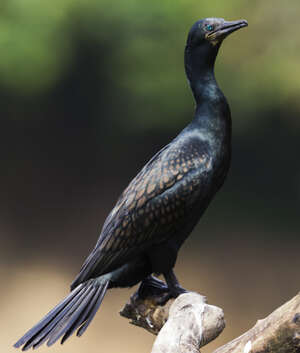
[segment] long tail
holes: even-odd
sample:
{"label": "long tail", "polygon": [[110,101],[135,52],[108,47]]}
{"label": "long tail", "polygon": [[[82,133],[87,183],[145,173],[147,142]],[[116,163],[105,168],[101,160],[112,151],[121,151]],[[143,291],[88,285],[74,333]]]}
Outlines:
{"label": "long tail", "polygon": [[14,344],[14,347],[18,348],[22,346],[22,350],[24,351],[32,347],[36,348],[38,347],[48,340],[47,345],[50,346],[53,344],[63,335],[61,342],[62,344],[77,329],[77,336],[81,336],[85,331],[89,325],[97,311],[102,301],[107,289],[110,280],[104,280],[100,278],[88,280],[88,281],[79,285],[61,302],[53,309],[39,322]]}

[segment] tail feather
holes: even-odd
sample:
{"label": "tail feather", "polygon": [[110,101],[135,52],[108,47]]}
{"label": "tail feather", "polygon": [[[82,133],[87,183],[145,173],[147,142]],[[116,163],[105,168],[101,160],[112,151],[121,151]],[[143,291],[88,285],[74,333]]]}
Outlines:
{"label": "tail feather", "polygon": [[[76,306],[72,307],[60,322],[51,333],[51,336],[47,344],[49,346],[53,345],[63,334],[67,333],[69,329],[82,313],[84,310],[91,297],[94,293],[94,288],[92,288],[92,289],[86,296],[82,296],[76,305]],[[101,287],[98,288],[101,289]],[[76,325],[75,328],[76,330]]]}
{"label": "tail feather", "polygon": [[73,297],[77,295],[80,290],[82,290],[82,284],[72,291],[62,302],[61,302],[55,307],[42,319],[32,328],[21,337],[14,345],[15,348],[19,348],[21,346],[26,342],[27,342],[38,332],[45,326],[45,321],[50,322],[57,314],[63,308],[70,302]]}
{"label": "tail feather", "polygon": [[[44,332],[40,332],[36,337],[32,345],[35,350],[37,348],[50,338],[52,341],[53,339],[53,335],[56,334],[61,326],[61,322],[67,324],[67,321],[70,317],[70,309],[67,314],[63,317],[59,324],[57,324],[54,328],[54,325],[50,325],[52,326],[47,328],[49,329],[44,330]],[[89,300],[91,296],[95,291],[94,287],[90,293],[88,293],[88,294],[84,300],[85,301],[86,299]],[[80,309],[82,308],[78,308],[75,312],[74,314],[76,313],[80,314]],[[74,331],[76,329],[76,325],[75,327]],[[49,342],[47,344],[49,347]],[[83,293],[81,297],[84,295]],[[56,339],[59,339],[60,335],[59,337]],[[54,341],[52,344],[55,343]],[[50,329],[53,328],[53,330]],[[63,343],[63,342],[64,341],[60,342]]]}
{"label": "tail feather", "polygon": [[61,344],[78,328],[77,336],[81,336],[89,325],[97,311],[102,301],[107,289],[110,280],[99,281],[99,279],[92,279],[78,286],[60,303],[53,309],[39,322],[14,344],[14,347],[18,348],[22,346],[22,350],[24,351],[32,347],[35,349],[48,340],[47,345],[49,346],[53,344],[62,336]]}
{"label": "tail feather", "polygon": [[[94,305],[95,300],[97,299],[96,288],[93,289],[93,290],[85,300],[85,302],[83,305],[85,306],[84,310],[76,315],[74,315],[72,319],[66,328],[65,333],[62,339],[61,343],[63,344],[74,332],[77,328],[81,326],[81,324],[85,321],[87,314],[88,313],[90,309],[89,310],[90,305]],[[85,305],[85,304],[87,304],[89,305]]]}
{"label": "tail feather", "polygon": [[101,304],[108,286],[109,282],[106,282],[105,287],[105,292],[102,291],[102,292],[98,290],[97,293],[99,296],[96,301],[94,305],[89,312],[85,321],[82,326],[78,329],[77,334],[78,337],[82,336],[85,331],[88,327],[96,313]]}
{"label": "tail feather", "polygon": [[43,329],[38,332],[31,340],[27,342],[23,348],[23,350],[26,350],[32,347],[36,347],[41,345],[44,342],[56,332],[57,326],[58,328],[61,324],[61,323],[65,321],[69,312],[77,309],[78,305],[86,293],[88,288],[83,288],[78,294],[70,303],[66,305],[63,309],[53,320],[43,327]]}

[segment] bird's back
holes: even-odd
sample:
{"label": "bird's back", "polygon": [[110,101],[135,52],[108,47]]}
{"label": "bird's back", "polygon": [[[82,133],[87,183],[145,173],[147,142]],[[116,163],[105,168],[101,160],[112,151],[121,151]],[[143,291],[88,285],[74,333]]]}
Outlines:
{"label": "bird's back", "polygon": [[[210,139],[210,135],[191,125],[184,130],[169,144],[160,151],[147,163],[136,177],[131,182],[121,195],[116,205],[107,218],[95,248],[85,262],[79,274],[73,283],[72,287],[90,278],[104,274],[117,268],[154,245],[166,242],[173,238],[178,244],[178,248],[191,231],[222,182],[224,171],[220,172],[220,167],[216,160],[221,158],[216,151],[217,139]],[[228,168],[222,165],[223,170]]]}

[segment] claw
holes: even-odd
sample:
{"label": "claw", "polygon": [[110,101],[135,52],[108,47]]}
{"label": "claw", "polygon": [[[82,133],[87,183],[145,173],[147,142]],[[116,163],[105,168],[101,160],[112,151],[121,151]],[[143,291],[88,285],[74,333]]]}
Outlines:
{"label": "claw", "polygon": [[170,291],[169,290],[166,284],[162,281],[151,275],[149,276],[143,280],[139,288],[138,289],[137,294],[141,299],[145,299],[149,297],[153,298],[154,297],[159,297],[165,294]]}

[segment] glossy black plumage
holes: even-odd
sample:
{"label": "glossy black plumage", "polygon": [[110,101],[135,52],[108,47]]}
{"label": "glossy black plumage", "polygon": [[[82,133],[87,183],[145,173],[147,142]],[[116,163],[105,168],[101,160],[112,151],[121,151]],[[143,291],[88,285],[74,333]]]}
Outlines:
{"label": "glossy black plumage", "polygon": [[[105,223],[96,247],[86,261],[79,275],[72,284],[72,288],[91,277],[110,272],[142,251],[149,253],[148,249],[167,241],[172,238],[185,227],[189,217],[189,213],[195,204],[203,201],[211,191],[207,187],[205,179],[212,173],[212,167],[210,153],[208,144],[198,139],[191,130],[188,138],[184,138],[180,135],[155,156],[132,181],[123,193]],[[154,272],[164,273],[165,268],[154,268]]]}
{"label": "glossy black plumage", "polygon": [[[89,324],[100,305],[107,288],[131,286],[143,280],[140,295],[147,295],[151,290],[164,292],[168,290],[170,295],[176,296],[184,291],[179,285],[172,270],[175,264],[178,251],[184,241],[191,232],[213,197],[224,182],[230,164],[231,144],[231,122],[229,106],[214,77],[214,63],[222,40],[231,32],[247,25],[245,21],[226,22],[222,19],[211,18],[197,21],[190,30],[185,51],[185,63],[186,73],[196,101],[196,110],[194,119],[179,135],[152,158],[132,181],[122,194],[106,220],[96,246],[83,264],[80,272],[71,285],[72,292],[68,298],[60,304],[17,342],[14,346],[26,349],[38,346],[47,340],[49,346],[63,335],[62,343],[78,328],[77,334],[81,335]],[[161,273],[165,276],[167,287],[150,277],[151,273]]]}

